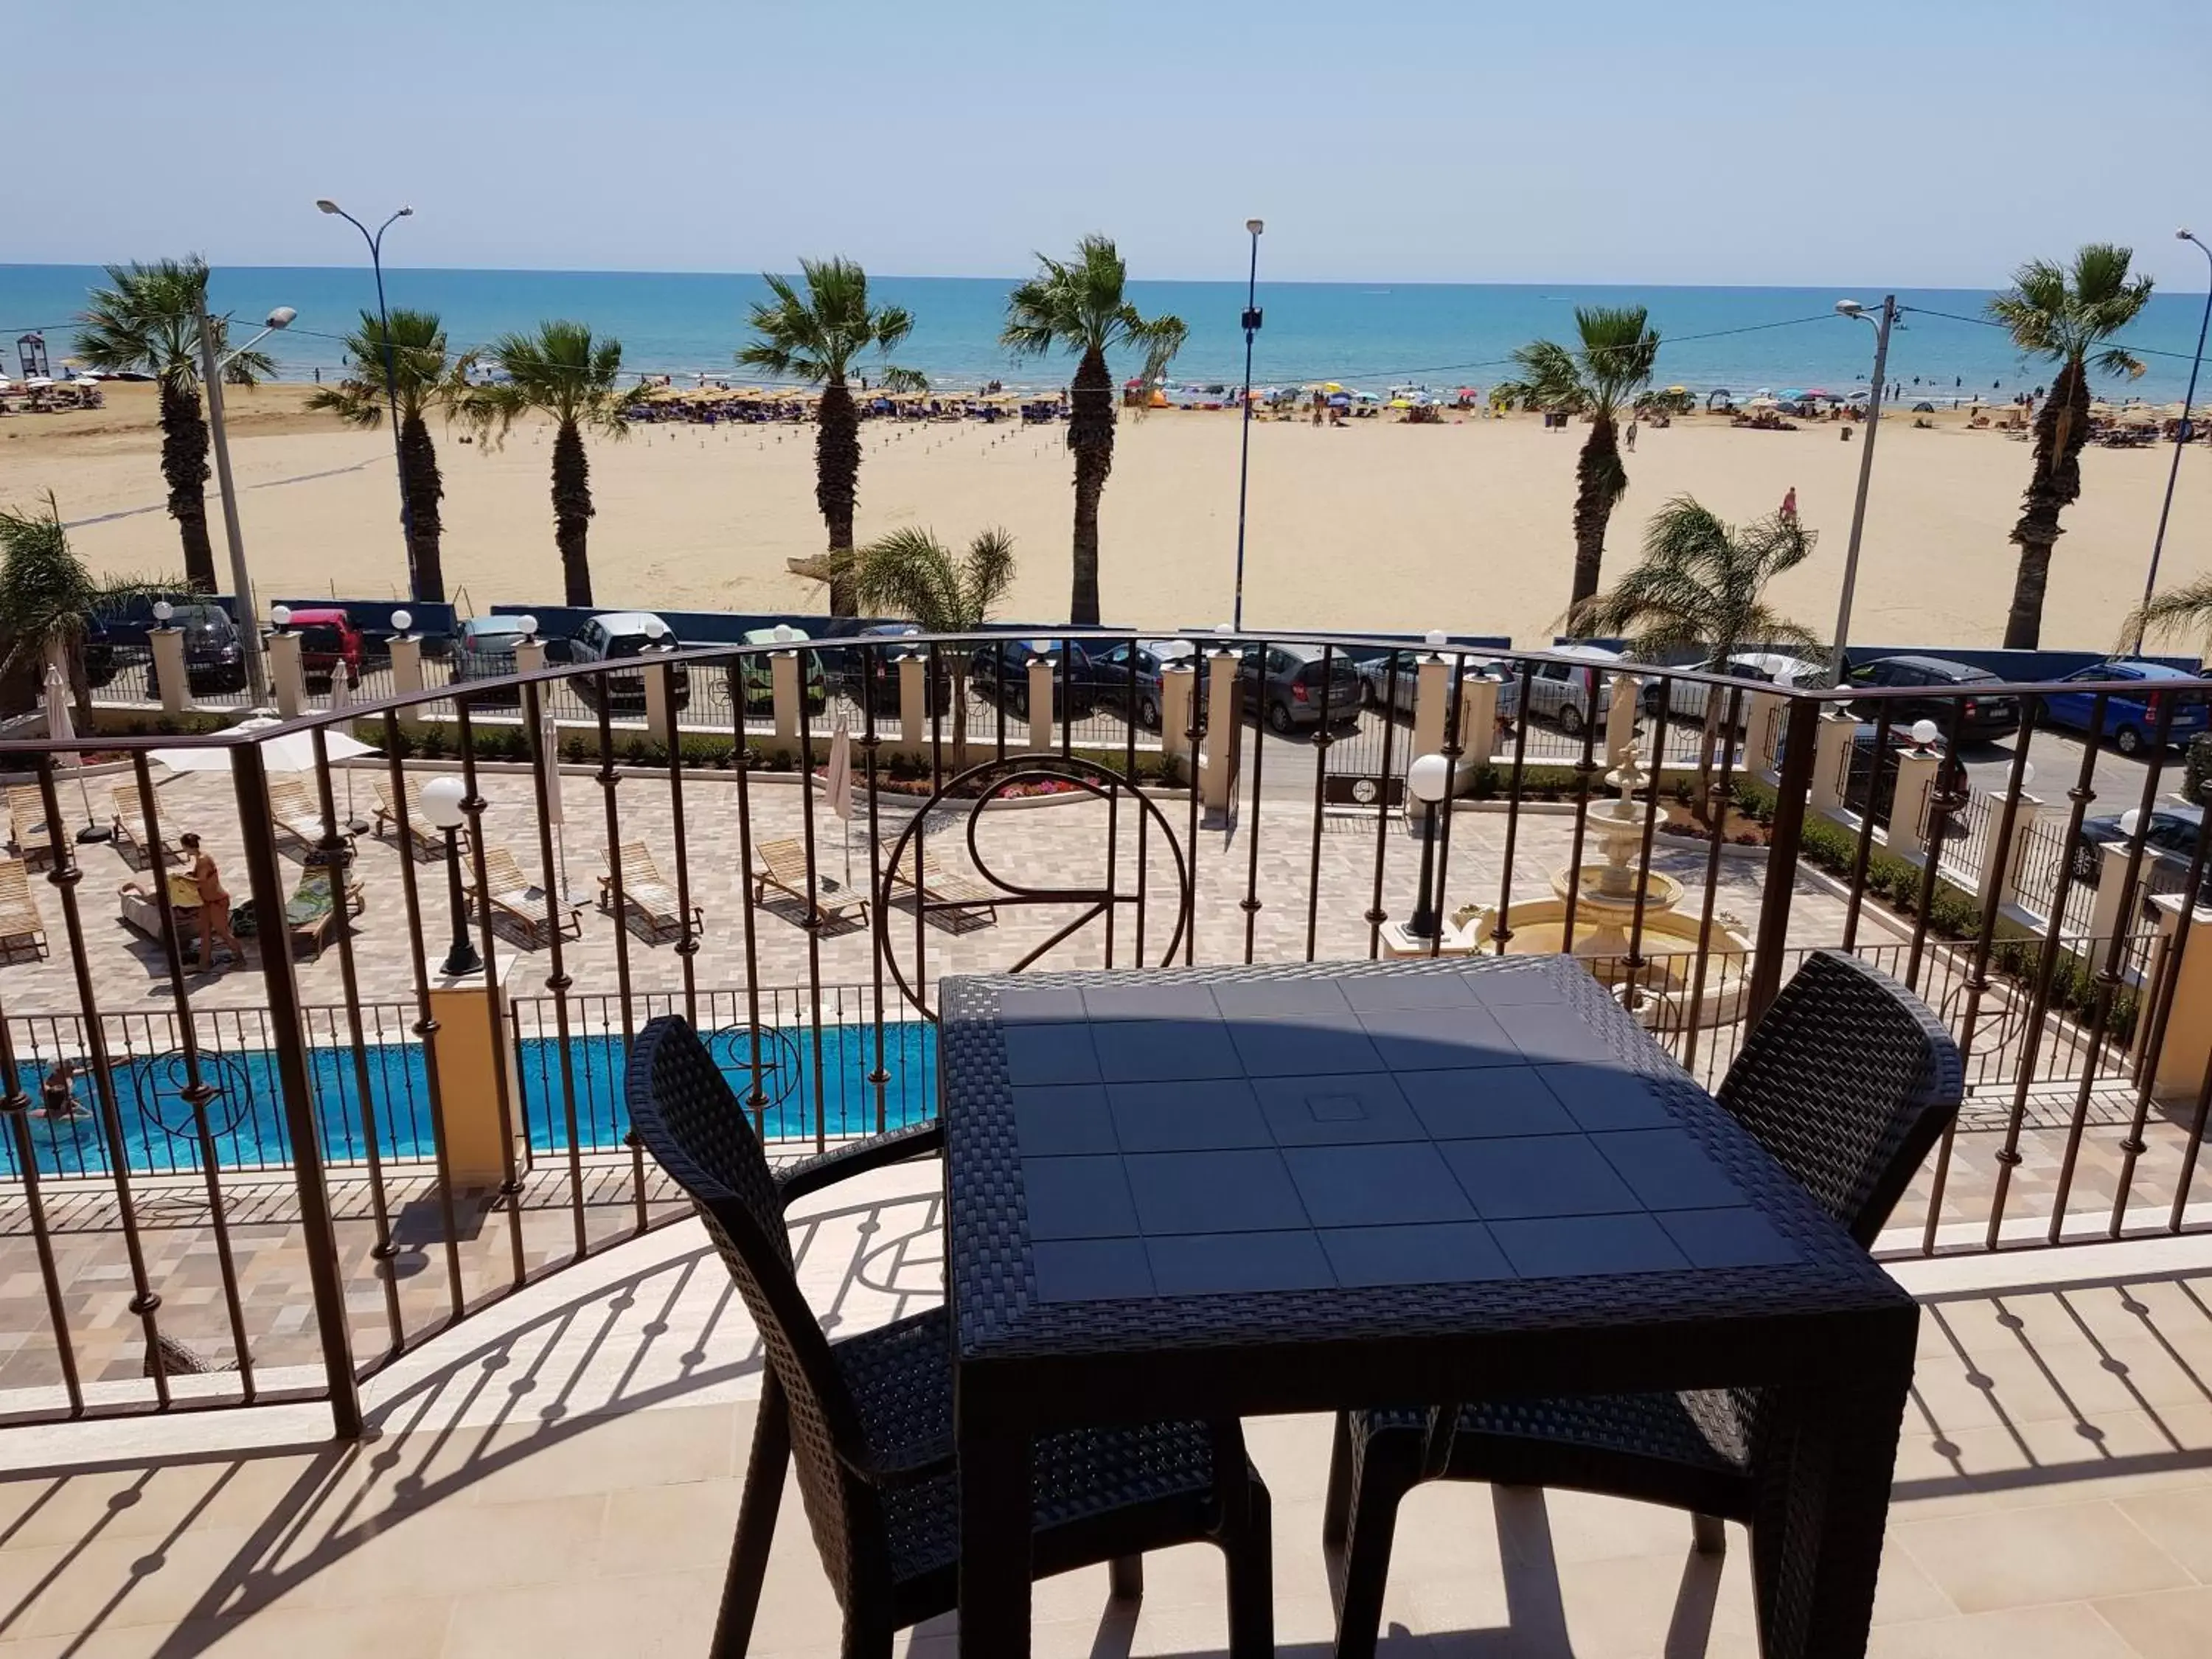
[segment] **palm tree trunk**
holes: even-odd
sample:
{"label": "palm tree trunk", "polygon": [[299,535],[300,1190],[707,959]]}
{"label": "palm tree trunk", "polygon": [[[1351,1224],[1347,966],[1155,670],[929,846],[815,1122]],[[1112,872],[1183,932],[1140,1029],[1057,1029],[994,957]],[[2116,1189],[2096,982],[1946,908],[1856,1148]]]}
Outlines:
{"label": "palm tree trunk", "polygon": [[2088,434],[2088,386],[2081,365],[2070,362],[2063,364],[2036,422],[2033,472],[2023,498],[2023,511],[2010,537],[2021,550],[2003,646],[2027,650],[2037,647],[2051,557],[2061,529],[2059,520],[2062,510],[2078,498],[2081,491],[2080,454]]}
{"label": "palm tree trunk", "polygon": [[197,388],[164,379],[160,390],[160,422],[162,431],[161,468],[169,489],[167,511],[179,526],[187,586],[196,592],[214,592],[216,586],[214,556],[207,523],[205,486],[210,476],[209,454],[210,434]]}
{"label": "palm tree trunk", "polygon": [[552,456],[552,500],[556,518],[556,539],[562,560],[567,605],[588,608],[594,605],[587,550],[588,525],[594,511],[590,493],[588,461],[580,432],[574,422],[563,422],[557,429]]}
{"label": "palm tree trunk", "polygon": [[441,563],[441,522],[440,505],[443,485],[433,441],[420,413],[410,412],[401,421],[399,441],[402,490],[409,509],[409,549],[412,585],[411,598],[418,603],[442,603],[446,597]]}
{"label": "palm tree trunk", "polygon": [[1615,422],[1601,412],[1593,419],[1592,428],[1577,463],[1577,490],[1573,518],[1576,557],[1570,608],[1594,596],[1598,592],[1605,537],[1611,514],[1627,483],[1620,457]]}
{"label": "palm tree trunk", "polygon": [[[828,547],[831,556],[854,545],[854,525],[857,500],[857,476],[861,459],[856,407],[843,378],[838,375],[825,383],[817,410],[817,500],[828,530]],[[833,616],[856,615],[850,582],[836,579],[830,583],[830,606]]]}
{"label": "palm tree trunk", "polygon": [[1098,508],[1112,463],[1115,416],[1112,384],[1103,352],[1095,349],[1085,351],[1073,379],[1067,442],[1075,457],[1072,593],[1069,621],[1075,626],[1097,626],[1100,619]]}

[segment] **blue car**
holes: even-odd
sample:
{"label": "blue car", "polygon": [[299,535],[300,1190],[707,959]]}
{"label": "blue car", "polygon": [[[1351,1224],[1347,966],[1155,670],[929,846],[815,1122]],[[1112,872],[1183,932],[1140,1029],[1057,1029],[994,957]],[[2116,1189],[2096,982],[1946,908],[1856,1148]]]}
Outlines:
{"label": "blue car", "polygon": [[[2166,665],[2138,660],[2113,660],[2088,666],[2064,678],[2059,684],[2133,681],[2143,684],[2141,693],[2114,691],[2107,696],[2098,730],[2091,731],[2096,698],[2094,692],[2053,690],[2042,694],[2042,718],[2047,725],[2079,731],[2095,738],[2109,738],[2119,752],[2131,757],[2143,753],[2152,745],[2166,692],[2159,688],[2166,682],[2185,682],[2196,677]],[[2201,690],[2178,692],[2166,731],[2169,741],[2179,745],[2212,727],[2212,710]]]}

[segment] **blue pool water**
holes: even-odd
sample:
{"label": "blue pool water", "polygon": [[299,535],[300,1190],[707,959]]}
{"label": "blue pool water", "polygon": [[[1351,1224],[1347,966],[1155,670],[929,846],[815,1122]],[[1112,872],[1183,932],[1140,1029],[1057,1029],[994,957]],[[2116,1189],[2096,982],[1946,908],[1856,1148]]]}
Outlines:
{"label": "blue pool water", "polygon": [[[758,1047],[763,1102],[757,1112],[766,1138],[813,1138],[818,1119],[828,1137],[872,1133],[884,1127],[921,1121],[935,1114],[935,1027],[904,1020],[884,1025],[882,1100],[872,1076],[877,1066],[876,1029],[868,1024],[768,1028]],[[421,1046],[409,1042],[368,1045],[357,1066],[352,1049],[314,1048],[311,1075],[324,1158],[331,1164],[358,1163],[368,1157],[369,1121],[381,1158],[423,1160],[434,1156],[432,1121]],[[623,1041],[619,1035],[570,1037],[565,1073],[556,1038],[526,1037],[517,1045],[521,1098],[514,1103],[532,1147],[543,1154],[620,1148],[629,1123],[623,1101]],[[202,1054],[202,1078],[218,1091],[206,1109],[218,1169],[248,1169],[285,1165],[291,1153],[272,1051],[252,1049]],[[188,1079],[179,1056],[119,1060],[112,1069],[127,1167],[135,1173],[186,1172],[201,1167],[198,1136],[183,1092]],[[102,1175],[111,1169],[110,1152],[95,1110],[94,1079],[87,1073],[74,1081],[76,1116],[51,1118],[35,1103],[26,1121],[38,1170],[46,1176]],[[708,1042],[741,1103],[753,1091],[755,1045],[743,1027],[708,1034]],[[21,1173],[16,1139],[0,1135],[0,1175]],[[21,1084],[37,1103],[40,1071],[27,1062]]]}

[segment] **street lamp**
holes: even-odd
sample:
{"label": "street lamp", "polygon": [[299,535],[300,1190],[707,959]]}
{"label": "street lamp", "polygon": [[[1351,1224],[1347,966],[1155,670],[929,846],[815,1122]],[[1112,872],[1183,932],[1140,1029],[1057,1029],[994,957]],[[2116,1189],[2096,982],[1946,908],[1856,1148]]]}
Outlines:
{"label": "street lamp", "polygon": [[400,496],[401,519],[410,577],[410,595],[417,600],[443,600],[443,592],[425,595],[417,579],[412,514],[407,493],[396,394],[396,366],[381,272],[380,244],[382,234],[400,217],[413,216],[410,205],[404,205],[385,220],[374,233],[329,198],[318,198],[315,204],[323,214],[343,217],[362,234],[370,252],[377,292],[385,382]]}
{"label": "street lamp", "polygon": [[1438,936],[1439,919],[1433,892],[1434,877],[1435,827],[1439,805],[1444,799],[1449,782],[1450,763],[1442,754],[1431,753],[1417,757],[1408,769],[1407,788],[1423,805],[1423,847],[1416,905],[1406,929],[1409,938],[1432,941]]}
{"label": "street lamp", "polygon": [[1831,659],[1831,682],[1840,684],[1844,674],[1845,649],[1852,607],[1874,452],[1885,382],[1887,352],[1898,308],[1894,294],[1884,297],[1878,321],[1867,314],[1865,308],[1854,300],[1838,300],[1833,307],[1839,315],[1867,321],[1877,331],[1866,429],[1861,448],[1861,460]]}
{"label": "street lamp", "polygon": [[[2206,306],[2184,402],[2182,416],[2177,427],[2172,458],[2145,585],[2143,601],[2146,609],[2152,599],[2182,453],[2189,436],[2190,417],[2198,373],[2204,353],[2208,327],[2212,327],[2212,284],[2208,284]],[[2212,264],[2212,249],[2185,226],[2175,232],[2176,238],[2197,245]],[[2133,650],[2139,656],[2143,647],[2144,627],[2138,625]]]}
{"label": "street lamp", "polygon": [[237,623],[252,699],[257,706],[268,700],[265,668],[259,653],[258,629],[255,622],[224,422],[222,374],[226,367],[271,334],[288,327],[297,316],[293,307],[279,307],[267,313],[263,329],[240,347],[217,356],[214,327],[206,308],[205,283],[201,283],[194,296],[201,374],[205,384],[220,496],[223,508]]}
{"label": "street lamp", "polygon": [[1252,416],[1252,368],[1255,338],[1261,325],[1262,313],[1256,304],[1256,264],[1258,240],[1264,229],[1263,221],[1255,217],[1245,222],[1250,241],[1250,262],[1248,277],[1248,302],[1241,318],[1245,340],[1245,366],[1242,391],[1243,420],[1233,617],[1236,628],[1241,632],[1248,489],[1249,434]]}
{"label": "street lamp", "polygon": [[465,976],[482,970],[483,964],[469,937],[460,863],[459,833],[467,817],[464,803],[467,788],[462,777],[450,774],[434,778],[422,787],[421,808],[429,824],[444,834],[453,927],[451,947],[441,971],[448,977]]}

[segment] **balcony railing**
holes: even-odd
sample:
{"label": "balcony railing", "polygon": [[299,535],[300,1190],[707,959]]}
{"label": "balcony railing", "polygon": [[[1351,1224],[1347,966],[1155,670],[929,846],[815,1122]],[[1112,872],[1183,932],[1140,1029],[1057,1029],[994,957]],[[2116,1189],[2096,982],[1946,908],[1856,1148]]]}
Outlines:
{"label": "balcony railing", "polygon": [[[707,1036],[765,1136],[803,1151],[934,1113],[936,988],[948,973],[1571,949],[1701,1081],[1717,1081],[1759,1014],[1810,950],[1842,945],[1915,987],[1966,1054],[1968,1107],[1898,1212],[1886,1249],[1927,1253],[2137,1237],[2206,1225],[2195,1181],[2212,1090],[2212,954],[2177,895],[2202,891],[2206,849],[2168,849],[2084,838],[2090,816],[2154,805],[2181,781],[2166,749],[2127,762],[2039,729],[2033,687],[2017,734],[1959,753],[1905,743],[1893,692],[1791,692],[1661,669],[1583,689],[1565,724],[1534,714],[1547,654],[1452,648],[1403,664],[1401,641],[1206,634],[1182,661],[1063,679],[1047,660],[963,672],[980,640],[914,636],[672,653],[489,680],[445,680],[253,731],[0,744],[30,908],[0,911],[0,1218],[10,1269],[33,1290],[0,1333],[0,1420],[30,1420],[322,1398],[349,1430],[357,1382],[501,1295],[689,1211],[629,1139],[620,1094],[627,1040],[653,1014],[683,1012]],[[157,902],[189,830],[256,925],[253,964],[216,975],[193,962],[202,907]],[[454,869],[420,791],[441,775],[460,780]],[[1309,647],[1320,662],[1301,699],[1265,670],[1269,644]],[[1442,755],[1449,811],[1411,798],[1409,760]],[[1428,835],[1436,933],[1411,936]],[[1101,656],[1131,636],[1078,630],[1061,645]],[[442,975],[457,930],[485,970]],[[1356,700],[1340,667],[1384,664]]]}

